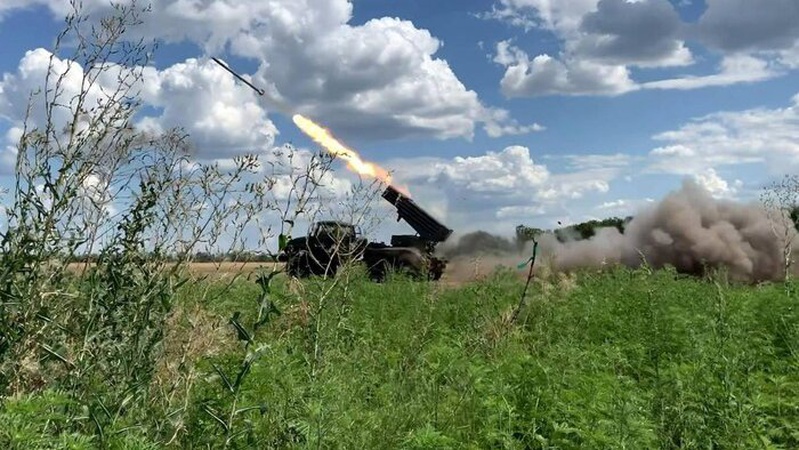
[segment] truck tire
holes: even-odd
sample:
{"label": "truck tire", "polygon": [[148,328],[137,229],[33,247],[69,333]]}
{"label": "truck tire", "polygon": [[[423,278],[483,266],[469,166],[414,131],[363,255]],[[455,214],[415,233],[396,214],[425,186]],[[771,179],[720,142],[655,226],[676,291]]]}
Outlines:
{"label": "truck tire", "polygon": [[388,272],[389,268],[389,262],[383,259],[378,260],[378,261],[367,267],[369,275],[369,277],[372,281],[380,283],[384,281]]}
{"label": "truck tire", "polygon": [[304,278],[310,276],[310,270],[307,252],[301,251],[288,256],[286,264],[286,271],[289,276],[299,278]]}

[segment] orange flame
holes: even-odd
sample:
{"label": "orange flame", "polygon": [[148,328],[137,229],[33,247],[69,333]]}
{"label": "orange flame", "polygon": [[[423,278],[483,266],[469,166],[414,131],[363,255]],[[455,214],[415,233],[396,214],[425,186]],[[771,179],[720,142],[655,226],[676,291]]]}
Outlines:
{"label": "orange flame", "polygon": [[367,175],[378,179],[386,184],[391,184],[391,177],[388,171],[377,165],[372,163],[363,161],[357,152],[345,146],[332,136],[329,131],[305,117],[299,114],[295,114],[292,118],[294,123],[307,135],[334,155],[347,161],[347,166],[352,170],[361,175]]}

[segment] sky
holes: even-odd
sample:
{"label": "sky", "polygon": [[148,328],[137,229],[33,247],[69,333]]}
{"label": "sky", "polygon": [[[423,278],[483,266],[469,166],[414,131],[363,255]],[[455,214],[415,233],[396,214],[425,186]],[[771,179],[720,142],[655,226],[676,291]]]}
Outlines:
{"label": "sky", "polygon": [[[319,123],[362,156],[394,173],[394,179],[407,186],[417,202],[459,233],[481,230],[510,235],[518,224],[547,228],[592,219],[632,215],[692,178],[717,197],[750,202],[768,182],[799,168],[799,2],[793,0],[353,0],[164,0],[155,2],[140,33],[161,43],[150,68],[143,98],[149,114],[140,123],[153,129],[182,125],[197,145],[199,159],[223,160],[253,149],[264,151],[288,143],[310,151],[319,147],[298,129],[277,101]],[[48,55],[69,3],[64,0],[1,0],[0,9],[0,163],[0,186],[13,181],[13,157],[28,91],[42,84]],[[270,94],[261,98],[214,64],[209,58],[218,56]],[[336,166],[334,186],[345,191],[354,178],[342,163]],[[109,11],[106,0],[84,0],[86,11],[97,14]]]}

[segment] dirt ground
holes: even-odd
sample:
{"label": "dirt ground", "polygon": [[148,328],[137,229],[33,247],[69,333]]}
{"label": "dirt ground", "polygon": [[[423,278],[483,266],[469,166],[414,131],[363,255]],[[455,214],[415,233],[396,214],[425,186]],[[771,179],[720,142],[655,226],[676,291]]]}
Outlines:
{"label": "dirt ground", "polygon": [[[489,275],[499,266],[511,268],[519,272],[520,277],[526,276],[527,270],[516,270],[514,267],[517,261],[503,260],[496,258],[464,258],[450,261],[444,274],[439,283],[446,286],[459,286],[472,281],[478,280]],[[282,268],[284,263],[254,262],[250,263],[236,262],[196,262],[190,264],[191,272],[198,276],[217,276],[225,278],[234,275],[247,275],[256,271],[264,269],[268,271]],[[85,263],[74,263],[69,265],[69,269],[76,272],[83,271]]]}

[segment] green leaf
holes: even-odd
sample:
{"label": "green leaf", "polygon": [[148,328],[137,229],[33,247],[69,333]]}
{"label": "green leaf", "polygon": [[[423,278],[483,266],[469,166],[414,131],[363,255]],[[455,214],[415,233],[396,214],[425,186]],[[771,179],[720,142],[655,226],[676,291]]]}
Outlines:
{"label": "green leaf", "polygon": [[223,382],[223,383],[231,393],[234,393],[234,388],[232,384],[229,379],[224,373],[216,364],[212,364],[212,365],[215,370],[220,376]]}
{"label": "green leaf", "polygon": [[242,413],[254,410],[258,410],[262,416],[263,415],[265,414],[267,410],[267,406],[264,404],[260,405],[259,405],[247,407],[235,410],[237,411],[233,414],[238,415]]}
{"label": "green leaf", "polygon": [[74,364],[58,353],[46,344],[40,344],[42,349],[52,356],[59,360],[63,363],[70,368],[75,368]]}
{"label": "green leaf", "polygon": [[97,418],[93,411],[90,411],[89,415],[95,425],[101,442],[104,441],[104,431],[103,427],[100,422]]}
{"label": "green leaf", "polygon": [[288,236],[285,235],[281,233],[278,238],[279,242],[279,246],[278,247],[279,251],[281,251],[286,247],[288,240]]}
{"label": "green leaf", "polygon": [[240,388],[242,382],[243,382],[244,378],[250,370],[252,365],[253,360],[247,357],[243,363],[238,374],[234,384],[236,390]]}
{"label": "green leaf", "polygon": [[207,404],[203,404],[202,407],[204,412],[210,416],[218,422],[222,427],[226,433],[229,432],[229,427],[227,423],[211,410],[209,406]]}
{"label": "green leaf", "polygon": [[238,320],[240,316],[240,312],[235,312],[233,316],[230,320],[230,322],[236,330],[238,339],[247,342],[252,342],[252,338],[245,328],[243,327]]}

